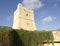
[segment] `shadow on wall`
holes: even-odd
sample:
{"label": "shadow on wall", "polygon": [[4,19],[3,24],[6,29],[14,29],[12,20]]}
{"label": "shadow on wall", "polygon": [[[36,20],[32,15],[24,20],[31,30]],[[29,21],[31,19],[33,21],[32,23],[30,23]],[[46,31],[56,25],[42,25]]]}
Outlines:
{"label": "shadow on wall", "polygon": [[24,46],[24,44],[20,38],[18,34],[14,29],[13,32],[13,38],[14,36],[13,46]]}

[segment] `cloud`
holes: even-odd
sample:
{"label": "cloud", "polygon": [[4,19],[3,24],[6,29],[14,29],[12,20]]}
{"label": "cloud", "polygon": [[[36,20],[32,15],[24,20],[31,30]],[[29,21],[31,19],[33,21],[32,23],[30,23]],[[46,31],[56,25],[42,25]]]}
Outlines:
{"label": "cloud", "polygon": [[42,19],[43,24],[47,24],[46,23],[54,21],[56,18],[56,17],[49,16]]}
{"label": "cloud", "polygon": [[52,6],[57,7],[57,4],[56,3]]}
{"label": "cloud", "polygon": [[9,21],[12,20],[13,16],[12,15],[8,15],[10,16],[7,16],[7,20]]}
{"label": "cloud", "polygon": [[45,4],[41,4],[43,3],[39,0],[23,0],[22,4],[23,4],[24,7],[31,9],[36,9],[40,8]]}

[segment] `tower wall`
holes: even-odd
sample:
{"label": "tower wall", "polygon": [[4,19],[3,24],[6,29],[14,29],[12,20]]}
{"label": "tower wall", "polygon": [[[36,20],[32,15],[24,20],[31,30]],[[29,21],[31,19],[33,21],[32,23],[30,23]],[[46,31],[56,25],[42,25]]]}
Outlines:
{"label": "tower wall", "polygon": [[36,30],[36,28],[34,20],[34,12],[32,10],[22,7],[21,3],[20,5],[19,3],[16,10],[14,13],[14,17],[13,28],[16,29],[20,29],[31,30],[31,31]]}

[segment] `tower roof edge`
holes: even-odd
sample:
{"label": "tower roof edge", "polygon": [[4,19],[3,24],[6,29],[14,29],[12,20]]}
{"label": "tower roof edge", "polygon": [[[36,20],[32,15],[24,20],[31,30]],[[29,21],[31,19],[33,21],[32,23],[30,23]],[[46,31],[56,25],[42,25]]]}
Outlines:
{"label": "tower roof edge", "polygon": [[22,4],[20,3],[19,2],[17,7],[19,7],[17,8],[22,7]]}

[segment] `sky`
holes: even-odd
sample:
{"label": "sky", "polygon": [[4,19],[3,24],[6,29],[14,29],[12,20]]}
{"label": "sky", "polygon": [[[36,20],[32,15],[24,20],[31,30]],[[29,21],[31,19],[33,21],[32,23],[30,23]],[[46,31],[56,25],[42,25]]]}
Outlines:
{"label": "sky", "polygon": [[34,17],[36,25],[37,30],[51,30],[60,29],[60,0],[0,0],[0,26],[5,26],[12,27],[13,23],[14,10],[15,11],[19,2],[20,3],[24,6],[22,7],[24,7],[28,8],[34,11]]}

